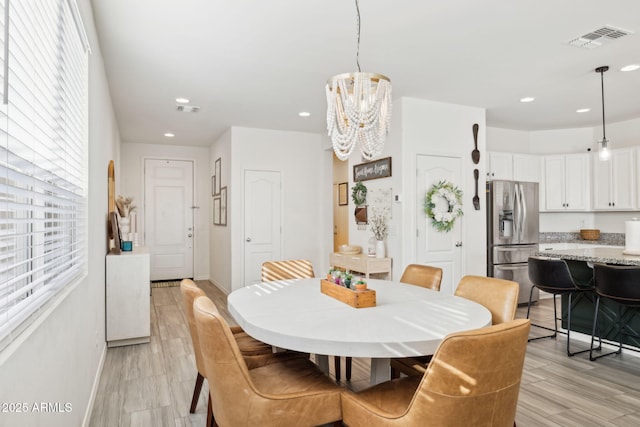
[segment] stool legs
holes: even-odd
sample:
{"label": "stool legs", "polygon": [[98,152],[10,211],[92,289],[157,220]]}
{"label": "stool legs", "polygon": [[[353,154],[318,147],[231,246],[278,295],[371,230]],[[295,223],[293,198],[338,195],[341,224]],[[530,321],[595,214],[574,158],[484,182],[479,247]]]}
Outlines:
{"label": "stool legs", "polygon": [[[575,352],[571,352],[570,342],[571,320],[571,314],[573,303],[573,292],[568,293],[567,318],[567,353],[568,357],[583,353],[592,351],[591,347],[588,349],[582,350]],[[544,329],[553,331],[554,334],[531,338],[527,341],[532,341],[544,338],[555,338],[558,333],[557,321],[558,319],[557,313],[556,294],[553,294],[554,318],[554,328],[552,329],[544,326],[538,325],[532,323],[531,326],[535,326]],[[527,319],[529,318],[532,296],[535,285],[531,287],[531,288],[527,312]]]}
{"label": "stool legs", "polygon": [[572,353],[570,350],[570,341],[571,321],[572,303],[573,293],[570,293],[568,298],[567,317],[567,355],[570,357],[575,356],[573,355],[584,353],[588,351],[591,352],[591,347],[588,349],[578,351]]}
{"label": "stool legs", "polygon": [[[531,326],[535,326],[544,329],[554,331],[554,333],[550,335],[541,336],[539,337],[529,338],[528,342],[544,338],[549,338],[556,337],[558,332],[557,327],[557,317],[556,298],[556,294],[553,294],[554,318],[554,327],[553,329],[543,326],[531,323]],[[532,298],[533,290],[537,286],[533,285],[530,291],[530,295],[528,303],[527,313],[526,318],[529,319],[531,305],[532,303]]]}
{"label": "stool legs", "polygon": [[619,336],[620,334],[619,346],[617,350],[603,354],[593,356],[593,350],[601,350],[601,338],[599,335],[600,343],[598,348],[593,348],[594,339],[596,334],[598,314],[599,312],[600,295],[596,296],[596,300],[592,330],[591,342],[589,359],[593,361],[599,358],[614,354],[621,354],[622,349],[623,329],[624,325],[622,319],[620,305],[618,307]]}

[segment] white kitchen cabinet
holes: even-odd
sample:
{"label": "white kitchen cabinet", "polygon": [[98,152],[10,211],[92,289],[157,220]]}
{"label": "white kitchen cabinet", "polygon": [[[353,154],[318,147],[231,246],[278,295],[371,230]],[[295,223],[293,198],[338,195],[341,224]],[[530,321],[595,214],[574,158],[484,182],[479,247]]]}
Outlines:
{"label": "white kitchen cabinet", "polygon": [[106,337],[108,347],[142,343],[150,341],[150,257],[147,247],[135,247],[133,251],[106,255]]}
{"label": "white kitchen cabinet", "polygon": [[634,209],[635,205],[636,188],[635,177],[635,150],[631,148],[621,149],[611,150],[611,155],[608,161],[600,161],[597,153],[592,154],[593,186],[593,209],[598,210],[621,211]]}
{"label": "white kitchen cabinet", "polygon": [[517,181],[536,182],[541,182],[541,175],[540,156],[527,154],[513,154],[513,180]]}
{"label": "white kitchen cabinet", "polygon": [[540,182],[541,173],[540,160],[540,156],[528,154],[497,152],[489,152],[488,155],[489,160],[488,165],[487,180],[509,180],[535,182]]}
{"label": "white kitchen cabinet", "polygon": [[513,157],[511,153],[495,152],[489,152],[488,155],[489,163],[488,161],[487,180],[513,180]]}
{"label": "white kitchen cabinet", "polygon": [[[590,157],[588,153],[583,154],[551,155],[544,157],[545,170],[544,177],[545,194],[544,201],[544,211],[584,211],[590,209]],[[541,211],[543,207],[541,203]]]}

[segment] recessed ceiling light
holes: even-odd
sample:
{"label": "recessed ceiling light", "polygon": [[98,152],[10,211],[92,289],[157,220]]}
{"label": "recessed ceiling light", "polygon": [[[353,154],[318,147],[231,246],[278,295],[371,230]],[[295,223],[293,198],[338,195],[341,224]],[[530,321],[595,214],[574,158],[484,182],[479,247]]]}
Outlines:
{"label": "recessed ceiling light", "polygon": [[185,104],[190,102],[190,100],[186,98],[181,97],[177,97],[175,101],[178,103]]}
{"label": "recessed ceiling light", "polygon": [[577,113],[582,113],[589,112],[590,110],[590,108],[584,108],[576,110]]}
{"label": "recessed ceiling light", "polygon": [[176,135],[175,134],[168,132],[163,135],[168,138],[172,138]]}
{"label": "recessed ceiling light", "polygon": [[531,97],[525,97],[520,99],[520,102],[526,103],[531,102],[535,100],[535,98]]}
{"label": "recessed ceiling light", "polygon": [[311,114],[309,112],[303,111],[301,113],[300,111],[298,115],[301,117],[309,117]]}
{"label": "recessed ceiling light", "polygon": [[626,72],[627,71],[634,71],[640,69],[640,65],[636,64],[630,64],[632,65],[628,65],[621,68],[620,71]]}

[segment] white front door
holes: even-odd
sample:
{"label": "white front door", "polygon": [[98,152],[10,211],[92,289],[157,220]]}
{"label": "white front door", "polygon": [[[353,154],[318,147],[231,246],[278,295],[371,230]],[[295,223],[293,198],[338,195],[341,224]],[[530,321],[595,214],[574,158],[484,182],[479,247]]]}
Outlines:
{"label": "white front door", "polygon": [[145,244],[150,250],[151,280],[164,280],[188,278],[193,278],[193,161],[145,159]]}
{"label": "white front door", "polygon": [[244,191],[245,198],[244,207],[244,286],[261,281],[261,266],[264,261],[279,260],[281,255],[281,179],[280,172],[274,171],[265,171],[245,170]]}
{"label": "white front door", "polygon": [[[417,263],[435,266],[443,269],[443,276],[440,291],[452,295],[461,277],[462,265],[462,242],[461,217],[456,220],[454,228],[448,232],[438,232],[431,224],[431,220],[425,213],[425,196],[432,186],[443,180],[450,182],[457,187],[462,188],[461,161],[459,157],[436,156],[417,155],[417,179],[416,183],[417,201],[417,255],[416,259]],[[462,206],[466,210],[471,208],[468,206]]]}

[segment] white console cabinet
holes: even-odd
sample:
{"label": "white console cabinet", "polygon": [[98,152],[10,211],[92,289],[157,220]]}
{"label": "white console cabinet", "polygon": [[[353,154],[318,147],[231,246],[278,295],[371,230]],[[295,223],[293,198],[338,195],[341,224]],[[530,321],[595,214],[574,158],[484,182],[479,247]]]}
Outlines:
{"label": "white console cabinet", "polygon": [[134,247],[133,251],[106,255],[106,337],[108,347],[144,343],[150,341],[150,256],[147,247]]}

